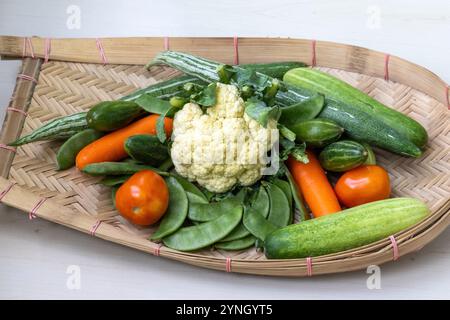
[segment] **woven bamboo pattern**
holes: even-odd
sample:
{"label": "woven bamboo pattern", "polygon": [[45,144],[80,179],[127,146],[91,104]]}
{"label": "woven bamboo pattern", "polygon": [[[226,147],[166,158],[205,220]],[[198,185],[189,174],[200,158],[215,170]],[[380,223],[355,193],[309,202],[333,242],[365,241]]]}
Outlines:
{"label": "woven bamboo pattern", "polygon": [[[49,198],[49,203],[44,203],[39,216],[86,232],[90,231],[96,222],[101,222],[96,234],[100,237],[155,254],[199,266],[227,271],[227,258],[231,258],[231,272],[286,276],[307,276],[307,266],[304,259],[284,260],[267,260],[262,253],[252,249],[235,252],[207,249],[192,253],[181,253],[146,240],[155,229],[134,226],[122,218],[112,206],[111,189],[97,184],[101,178],[94,178],[80,173],[75,168],[64,171],[56,171],[56,153],[61,142],[36,142],[18,148],[9,172],[8,181],[0,178],[0,193],[11,182],[18,183],[6,197],[3,202],[29,211],[39,198]],[[449,224],[450,197],[450,111],[440,101],[409,86],[377,77],[332,68],[318,67],[322,70],[340,78],[380,101],[406,114],[420,122],[429,132],[429,142],[425,154],[419,159],[401,157],[382,150],[376,150],[377,160],[389,172],[393,189],[393,197],[405,196],[418,198],[426,202],[433,214],[424,221],[396,236],[401,255],[419,249],[434,238]],[[156,82],[178,75],[175,70],[164,67],[154,67],[150,72],[137,65],[109,65],[53,61],[41,65],[38,82],[34,90],[21,135],[25,135],[51,119],[86,110],[99,101],[113,100]],[[359,269],[371,264],[378,264],[392,260],[392,243],[387,239],[370,245],[345,252],[313,258],[314,274],[332,273]],[[18,204],[25,194],[33,198],[26,204]],[[53,210],[60,210],[59,216],[52,216]]]}

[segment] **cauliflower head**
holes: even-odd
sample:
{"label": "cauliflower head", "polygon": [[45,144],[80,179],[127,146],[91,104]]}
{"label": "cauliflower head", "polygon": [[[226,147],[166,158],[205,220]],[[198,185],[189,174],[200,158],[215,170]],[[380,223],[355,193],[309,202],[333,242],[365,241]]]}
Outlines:
{"label": "cauliflower head", "polygon": [[192,103],[188,103],[174,116],[171,155],[176,170],[180,175],[198,183],[212,192],[221,193],[228,191],[236,184],[244,186],[252,185],[262,177],[262,171],[267,165],[267,152],[271,149],[274,142],[273,134],[277,127],[276,121],[270,120],[266,129],[246,114],[244,102],[240,96],[238,88],[233,85],[229,85],[218,83],[216,90],[216,104],[206,109],[205,114],[199,105]]}

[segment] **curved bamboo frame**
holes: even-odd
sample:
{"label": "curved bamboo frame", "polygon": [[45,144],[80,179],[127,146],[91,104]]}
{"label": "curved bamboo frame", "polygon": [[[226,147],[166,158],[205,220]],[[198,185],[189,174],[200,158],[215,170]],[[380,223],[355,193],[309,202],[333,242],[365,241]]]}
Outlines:
{"label": "curved bamboo frame", "polygon": [[[340,69],[383,78],[388,72],[390,80],[405,84],[432,97],[441,103],[442,112],[448,112],[448,85],[436,75],[429,70],[400,58],[364,48],[330,42],[298,39],[242,38],[237,41],[233,38],[110,38],[101,40],[108,62],[112,64],[145,64],[158,52],[168,48],[200,55],[227,63],[233,63],[238,57],[240,63],[297,60],[309,62],[314,61],[317,66]],[[308,267],[305,259],[271,260],[230,259],[225,257],[206,256],[198,253],[184,253],[160,246],[138,236],[133,235],[106,223],[101,223],[95,233],[97,237],[147,252],[194,265],[224,271],[231,265],[231,272],[280,276],[308,276]],[[373,264],[381,264],[393,260],[392,245],[388,238],[366,246],[343,252],[312,258],[313,275],[348,271],[361,269]],[[450,224],[450,195],[446,193],[446,202],[425,220],[395,235],[398,245],[400,256],[419,250],[442,232]],[[101,63],[102,59],[97,48],[95,39],[51,39],[51,51],[46,53],[45,39],[34,37],[31,40],[36,57],[43,58],[47,55],[53,60],[69,61],[87,63]],[[87,215],[81,215],[49,199],[38,209],[37,216],[89,234],[98,219]],[[4,195],[2,202],[26,212],[30,212],[40,200],[39,195],[15,185]],[[0,37],[0,54],[9,57],[22,57],[24,38],[19,37]],[[21,119],[17,116],[10,116],[5,121],[1,138],[21,135]],[[15,92],[24,92],[26,97],[19,95],[23,101],[29,101],[32,94],[29,82],[18,81]],[[39,60],[25,59],[23,69],[38,74]],[[12,159],[10,153],[5,157],[7,151],[0,150],[0,156],[8,160],[0,165],[1,172],[6,176]],[[0,178],[0,192],[11,184],[6,178]],[[443,138],[442,142],[447,148],[450,143]],[[450,166],[447,180],[450,180]]]}

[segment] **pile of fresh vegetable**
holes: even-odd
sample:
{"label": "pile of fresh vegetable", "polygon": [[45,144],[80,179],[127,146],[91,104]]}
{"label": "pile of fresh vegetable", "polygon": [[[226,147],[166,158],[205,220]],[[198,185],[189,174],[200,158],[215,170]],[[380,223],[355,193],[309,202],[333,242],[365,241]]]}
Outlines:
{"label": "pile of fresh vegetable", "polygon": [[[101,183],[112,188],[114,205],[121,215],[137,225],[158,225],[150,239],[177,250],[192,251],[210,246],[222,250],[239,250],[255,247],[265,251],[267,258],[297,258],[327,254],[354,248],[388,237],[422,220],[430,212],[421,201],[409,198],[389,198],[391,190],[389,176],[385,169],[378,165],[371,145],[405,156],[420,157],[428,139],[425,129],[414,120],[384,105],[338,79],[297,62],[283,62],[230,66],[180,52],[166,51],[158,55],[148,66],[163,64],[182,71],[185,75],[155,84],[116,101],[100,102],[88,111],[56,119],[9,145],[16,146],[40,140],[64,140],[56,158],[60,171],[75,166],[85,174],[104,177]],[[275,170],[265,171],[276,163]]]}

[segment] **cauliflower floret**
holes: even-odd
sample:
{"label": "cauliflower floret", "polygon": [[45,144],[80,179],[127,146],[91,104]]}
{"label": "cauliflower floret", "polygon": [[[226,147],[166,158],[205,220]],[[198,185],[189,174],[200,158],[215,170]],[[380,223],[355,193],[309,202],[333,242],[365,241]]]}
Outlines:
{"label": "cauliflower floret", "polygon": [[252,185],[261,178],[263,170],[267,165],[263,157],[272,146],[274,142],[271,135],[271,130],[277,130],[277,121],[270,121],[267,128],[262,127],[259,123],[245,114],[245,106],[237,87],[218,83],[216,91],[216,105],[208,108],[205,115],[199,106],[193,103],[188,103],[174,116],[171,155],[176,171],[181,175],[192,181],[196,181],[211,192],[221,193],[230,190],[234,185],[239,184],[245,186]]}
{"label": "cauliflower floret", "polygon": [[207,114],[212,117],[217,118],[242,118],[245,109],[243,100],[240,96],[238,88],[232,85],[228,85],[220,83],[217,83],[217,88],[216,105],[207,109]]}

